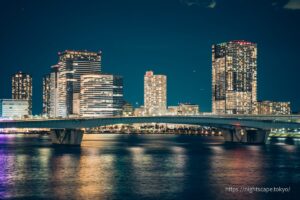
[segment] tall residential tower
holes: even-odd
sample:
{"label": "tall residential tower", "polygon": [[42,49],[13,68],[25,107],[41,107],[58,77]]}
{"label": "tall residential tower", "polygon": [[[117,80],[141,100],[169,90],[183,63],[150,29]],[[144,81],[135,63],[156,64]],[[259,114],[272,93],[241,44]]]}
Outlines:
{"label": "tall residential tower", "polygon": [[43,76],[43,109],[42,114],[45,115],[49,116],[50,114],[51,105],[50,104],[50,98],[51,92],[50,94],[51,88],[51,74],[46,74],[48,75]]}
{"label": "tall residential tower", "polygon": [[20,71],[15,74],[12,75],[12,99],[19,100],[27,100],[28,102],[28,112],[30,116],[32,113],[32,77],[28,74],[26,74]]}
{"label": "tall residential tower", "polygon": [[57,117],[62,116],[62,111],[59,110],[59,101],[58,84],[58,77],[59,65],[55,65],[51,67],[50,80],[50,107],[49,116],[53,118]]}
{"label": "tall residential tower", "polygon": [[167,109],[167,77],[164,75],[155,75],[154,76],[153,71],[147,71],[144,77],[144,108],[147,116],[148,115],[162,115],[166,113]]}
{"label": "tall residential tower", "polygon": [[232,41],[224,43],[218,44],[212,46],[212,112],[216,114],[252,114],[255,109],[255,104],[257,100],[257,46],[255,43],[244,41]]}

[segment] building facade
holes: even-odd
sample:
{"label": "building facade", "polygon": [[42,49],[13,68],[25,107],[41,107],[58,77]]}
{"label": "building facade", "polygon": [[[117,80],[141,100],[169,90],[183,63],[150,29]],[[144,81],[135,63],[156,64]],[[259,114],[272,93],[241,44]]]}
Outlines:
{"label": "building facade", "polygon": [[118,116],[122,115],[122,108],[124,100],[123,99],[123,81],[122,77],[118,76],[111,75],[105,74],[90,74],[86,75],[82,75],[81,78],[80,103],[80,117],[107,117]]}
{"label": "building facade", "polygon": [[29,115],[29,104],[28,100],[24,100],[6,99],[0,99],[0,116],[3,118],[15,119],[19,119],[25,117]]}
{"label": "building facade", "polygon": [[181,103],[177,106],[169,106],[168,109],[168,115],[198,115],[199,113],[199,105],[186,103]]}
{"label": "building facade", "polygon": [[257,100],[257,46],[255,43],[244,41],[231,41],[225,43],[217,44],[212,46],[212,112],[215,114],[252,114],[254,105]]}
{"label": "building facade", "polygon": [[167,113],[167,115],[178,115],[178,106],[168,106]]}
{"label": "building facade", "polygon": [[28,109],[29,115],[32,115],[32,77],[28,74],[26,74],[22,72],[17,72],[17,73],[12,75],[12,99],[17,100],[27,100],[28,102]]}
{"label": "building facade", "polygon": [[55,65],[51,67],[50,80],[50,104],[49,117],[54,118],[58,117],[63,115],[63,110],[59,110],[59,100],[58,85],[59,67],[61,66],[57,65]]}
{"label": "building facade", "polygon": [[51,74],[48,74],[43,77],[43,107],[42,114],[48,116],[50,115],[50,109],[51,107],[50,102],[51,82]]}
{"label": "building facade", "polygon": [[124,102],[124,103],[122,107],[122,116],[128,117],[129,116],[133,116],[134,114],[134,110],[133,106],[129,103],[128,102]]}
{"label": "building facade", "polygon": [[283,102],[265,101],[258,101],[257,103],[256,101],[255,114],[262,115],[287,115],[291,114],[290,102]]}
{"label": "building facade", "polygon": [[162,115],[166,114],[167,110],[167,77],[164,75],[154,75],[153,71],[147,71],[144,77],[144,110],[145,108],[146,115]]}
{"label": "building facade", "polygon": [[134,109],[134,116],[145,116],[146,114],[144,106],[140,106],[140,107]]}
{"label": "building facade", "polygon": [[58,99],[59,113],[60,117],[66,117],[72,115],[79,115],[80,105],[80,76],[88,74],[101,73],[101,52],[77,51],[73,51],[67,50],[59,54],[58,83]]}
{"label": "building facade", "polygon": [[186,103],[181,103],[180,105],[179,103],[178,110],[178,115],[198,115],[199,113],[199,105]]}

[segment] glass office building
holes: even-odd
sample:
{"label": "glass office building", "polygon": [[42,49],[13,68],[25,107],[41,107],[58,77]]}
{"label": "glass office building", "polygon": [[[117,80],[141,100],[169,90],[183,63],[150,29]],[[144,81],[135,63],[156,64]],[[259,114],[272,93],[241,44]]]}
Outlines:
{"label": "glass office building", "polygon": [[62,117],[73,115],[79,115],[80,105],[80,76],[87,74],[99,73],[101,70],[101,52],[77,51],[66,50],[66,51],[59,53],[58,84],[58,97],[59,115]]}
{"label": "glass office building", "polygon": [[86,75],[82,75],[80,85],[81,83],[80,96],[80,117],[103,117],[122,116],[122,107],[124,103],[123,96],[123,81],[122,77],[106,74],[90,74]]}

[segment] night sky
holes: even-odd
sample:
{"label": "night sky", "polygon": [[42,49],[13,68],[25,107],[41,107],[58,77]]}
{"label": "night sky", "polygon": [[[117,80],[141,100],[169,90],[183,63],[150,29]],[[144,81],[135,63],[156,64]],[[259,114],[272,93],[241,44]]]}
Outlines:
{"label": "night sky", "polygon": [[180,102],[187,102],[199,104],[202,111],[211,111],[211,44],[232,40],[247,40],[258,43],[258,100],[291,101],[293,111],[300,110],[299,70],[300,64],[300,0],[180,0],[100,0],[96,1],[58,0],[39,1],[23,0],[1,0],[0,5],[0,83],[1,87],[0,98],[11,98],[11,74],[21,70],[33,76],[33,111],[36,115],[42,111],[42,76],[50,71],[50,66],[56,64],[58,59],[57,52],[69,49],[80,50],[103,51],[102,66],[103,72],[116,74],[124,77],[124,91],[125,99],[136,106],[143,104],[143,77],[146,70],[152,70],[156,73],[168,75],[168,105],[176,105]]}

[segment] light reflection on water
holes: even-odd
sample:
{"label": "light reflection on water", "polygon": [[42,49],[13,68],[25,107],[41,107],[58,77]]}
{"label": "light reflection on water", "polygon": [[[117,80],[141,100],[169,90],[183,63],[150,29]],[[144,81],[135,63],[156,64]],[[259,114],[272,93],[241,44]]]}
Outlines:
{"label": "light reflection on water", "polygon": [[[0,199],[9,198],[31,199],[36,198],[65,199],[199,199],[265,199],[266,197],[276,199],[288,199],[300,195],[297,189],[300,185],[300,146],[296,144],[286,144],[279,140],[263,146],[225,144],[221,138],[215,137],[162,135],[85,135],[81,147],[53,147],[49,140],[41,139],[37,136],[7,135],[0,135]],[[224,189],[231,186],[257,187],[268,186],[290,186],[293,191],[289,194],[233,193],[228,192]]]}
{"label": "light reflection on water", "polygon": [[[113,165],[115,160],[115,155],[103,155],[99,156],[97,149],[88,149],[89,156],[80,156],[78,177],[77,177],[76,181],[79,187],[76,191],[77,192],[76,196],[84,199],[88,193],[89,198],[96,199],[107,198],[106,194],[112,194],[113,186],[112,182],[114,175],[113,169]],[[101,187],[98,186],[101,185]]]}

